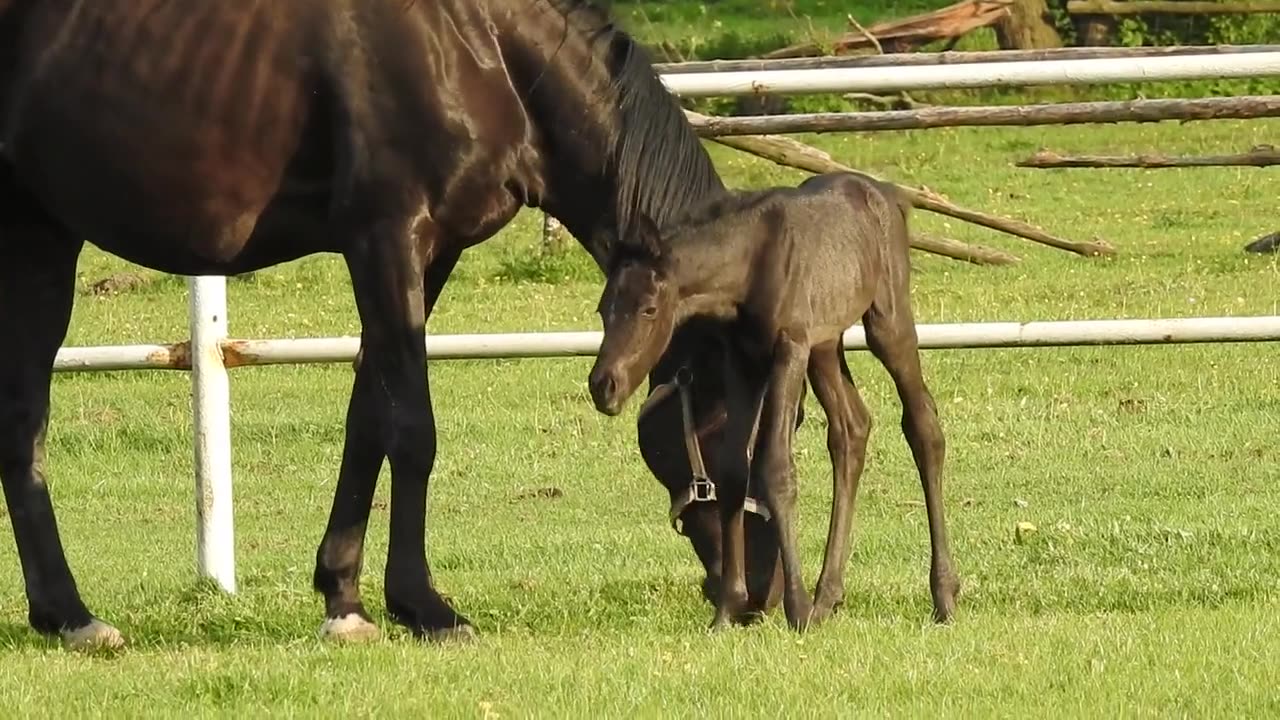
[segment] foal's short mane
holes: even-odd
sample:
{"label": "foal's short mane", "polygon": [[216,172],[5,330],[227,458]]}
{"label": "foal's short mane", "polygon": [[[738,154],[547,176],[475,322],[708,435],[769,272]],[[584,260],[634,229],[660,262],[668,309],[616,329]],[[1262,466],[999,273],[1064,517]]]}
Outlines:
{"label": "foal's short mane", "polygon": [[572,27],[590,37],[597,53],[603,56],[612,78],[609,94],[597,98],[598,105],[611,108],[621,124],[616,130],[611,160],[617,176],[618,224],[620,232],[627,232],[638,212],[646,214],[661,226],[692,205],[700,203],[723,192],[724,186],[707,152],[685,118],[679,104],[666,88],[653,68],[650,54],[635,40],[614,24],[609,14],[588,0],[544,0],[565,16]]}

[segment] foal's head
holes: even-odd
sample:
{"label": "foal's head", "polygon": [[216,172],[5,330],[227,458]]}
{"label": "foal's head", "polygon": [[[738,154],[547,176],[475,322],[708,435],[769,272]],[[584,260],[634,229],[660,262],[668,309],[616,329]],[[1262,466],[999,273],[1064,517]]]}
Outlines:
{"label": "foal's head", "polygon": [[640,215],[631,232],[619,238],[609,263],[607,280],[597,309],[603,323],[603,341],[589,379],[589,387],[596,408],[606,415],[616,415],[655,365],[670,342],[674,331],[678,301],[677,290],[670,277],[670,266],[657,228],[647,216]]}

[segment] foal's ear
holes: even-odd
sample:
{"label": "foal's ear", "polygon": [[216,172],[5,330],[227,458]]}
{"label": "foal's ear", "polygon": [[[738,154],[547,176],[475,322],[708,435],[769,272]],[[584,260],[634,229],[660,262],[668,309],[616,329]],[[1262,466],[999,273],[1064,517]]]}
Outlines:
{"label": "foal's ear", "polygon": [[656,261],[662,259],[662,252],[660,238],[660,232],[656,224],[651,217],[644,213],[639,213],[635,218],[632,233],[632,243],[634,247],[648,257]]}

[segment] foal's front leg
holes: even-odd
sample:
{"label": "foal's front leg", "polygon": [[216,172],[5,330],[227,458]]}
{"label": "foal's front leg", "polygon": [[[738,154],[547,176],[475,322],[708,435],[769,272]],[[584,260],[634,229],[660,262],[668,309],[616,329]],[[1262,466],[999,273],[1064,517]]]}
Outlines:
{"label": "foal's front leg", "polygon": [[795,430],[795,417],[810,352],[807,344],[783,330],[775,346],[774,358],[764,399],[760,430],[762,452],[756,458],[751,469],[758,481],[756,486],[763,488],[764,501],[771,512],[782,558],[784,578],[783,605],[788,622],[794,629],[803,629],[810,624],[813,606],[804,582],[794,522],[794,510],[797,491],[792,458],[792,441]]}

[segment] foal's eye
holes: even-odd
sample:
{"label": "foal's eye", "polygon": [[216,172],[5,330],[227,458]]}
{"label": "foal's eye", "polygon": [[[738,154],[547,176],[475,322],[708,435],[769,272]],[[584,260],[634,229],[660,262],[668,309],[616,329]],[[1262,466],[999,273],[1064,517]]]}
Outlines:
{"label": "foal's eye", "polygon": [[641,312],[643,317],[652,319],[652,318],[656,317],[657,311],[657,306],[651,305],[643,308]]}

